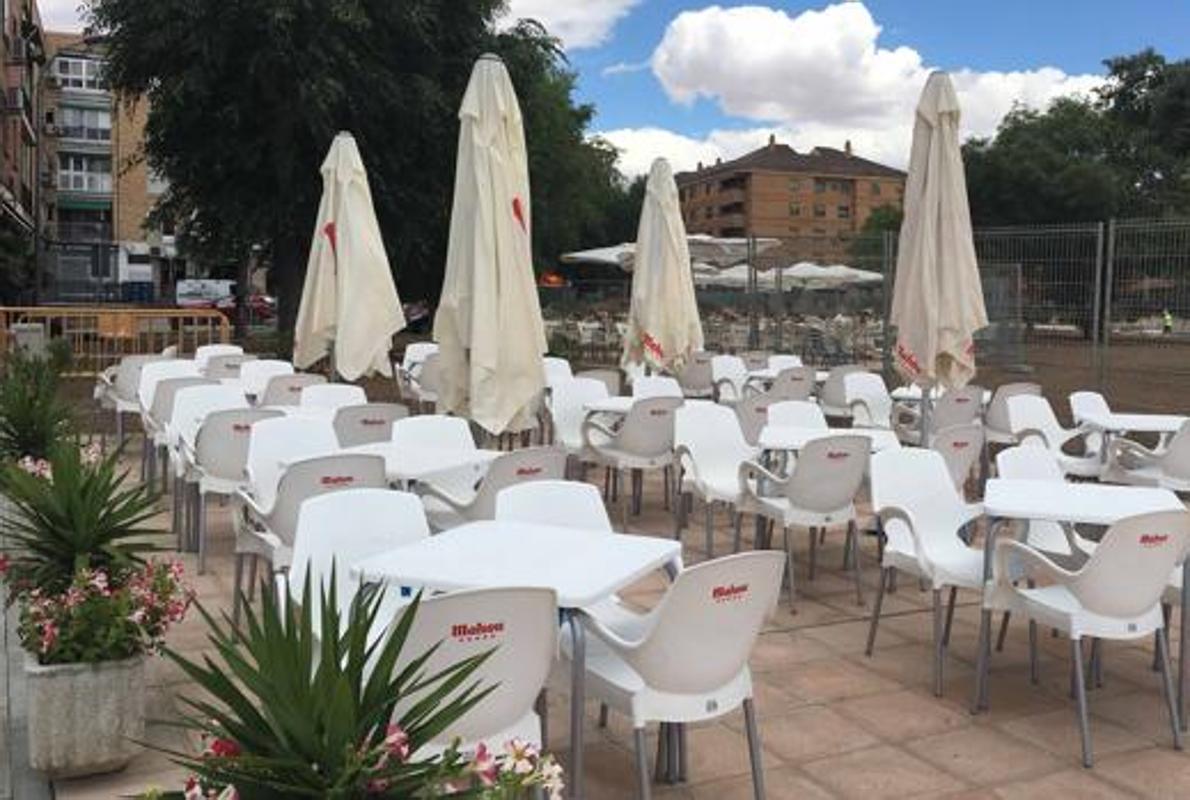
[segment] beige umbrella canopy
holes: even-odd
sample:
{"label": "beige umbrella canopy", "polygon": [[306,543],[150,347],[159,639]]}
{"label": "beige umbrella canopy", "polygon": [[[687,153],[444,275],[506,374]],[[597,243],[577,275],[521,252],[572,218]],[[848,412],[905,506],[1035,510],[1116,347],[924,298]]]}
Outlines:
{"label": "beige umbrella canopy", "polygon": [[904,197],[905,215],[900,235],[891,322],[898,329],[894,353],[897,369],[910,381],[923,385],[940,384],[949,388],[964,386],[976,373],[973,333],[988,324],[975,254],[959,137],[960,106],[952,84],[946,73],[936,72],[930,75],[917,107],[909,170]]}
{"label": "beige umbrella canopy", "polygon": [[690,253],[672,171],[667,161],[660,158],[653,162],[646,185],[635,251],[630,310],[622,360],[624,366],[645,364],[655,370],[674,372],[680,370],[689,355],[703,346],[703,336],[692,277]]}
{"label": "beige umbrella canopy", "polygon": [[336,135],[321,169],[324,186],[310,251],[305,281],[294,334],[294,364],[302,369],[331,354],[333,369],[350,381],[373,372],[391,376],[390,348],[392,336],[406,325],[373,207],[367,177],[354,137],[345,132]]}
{"label": "beige umbrella canopy", "polygon": [[434,338],[439,344],[441,378],[439,398],[441,410],[469,417],[493,435],[521,427],[545,385],[542,357],[547,348],[531,258],[530,198],[526,149],[519,105],[503,61],[493,55],[483,55],[475,65],[459,111],[460,127],[455,184],[444,286],[434,324]]}

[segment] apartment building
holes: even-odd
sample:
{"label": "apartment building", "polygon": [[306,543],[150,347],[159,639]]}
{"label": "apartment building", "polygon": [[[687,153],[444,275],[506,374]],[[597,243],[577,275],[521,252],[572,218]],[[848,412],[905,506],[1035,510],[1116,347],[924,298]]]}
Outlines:
{"label": "apartment building", "polygon": [[0,6],[3,10],[0,56],[3,60],[3,124],[0,128],[0,224],[4,230],[30,237],[37,226],[37,210],[39,197],[37,151],[40,133],[38,122],[38,88],[41,66],[45,60],[44,43],[36,0],[8,0]]}
{"label": "apartment building", "polygon": [[46,32],[47,61],[42,96],[45,177],[44,234],[47,241],[47,254],[58,296],[62,300],[106,299],[139,302],[154,300],[166,290],[178,265],[173,237],[148,226],[147,216],[167,186],[154,176],[140,157],[147,111],[143,104],[122,105],[105,84],[103,44],[81,34]]}
{"label": "apartment building", "polygon": [[907,173],[854,155],[849,141],[842,150],[821,146],[803,154],[771,137],[767,145],[731,161],[720,162],[676,175],[682,210],[688,232],[733,237],[753,235],[798,240],[806,243],[799,256],[818,260],[832,258],[846,251],[846,239],[861,230],[872,210],[884,205],[901,206]]}

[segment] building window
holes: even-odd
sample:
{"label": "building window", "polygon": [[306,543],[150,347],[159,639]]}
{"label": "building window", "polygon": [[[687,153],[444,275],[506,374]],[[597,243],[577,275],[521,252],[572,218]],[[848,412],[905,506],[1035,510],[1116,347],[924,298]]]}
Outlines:
{"label": "building window", "polygon": [[797,193],[801,188],[799,179],[791,178],[788,182],[788,188],[789,192],[793,193]]}
{"label": "building window", "polygon": [[800,205],[796,203],[789,203],[789,215],[792,217],[799,217],[801,213]]}
{"label": "building window", "polygon": [[60,131],[63,138],[80,139],[94,141],[110,141],[112,124],[111,110],[105,109],[95,109],[67,106],[63,106],[60,110]]}
{"label": "building window", "polygon": [[870,188],[870,193],[875,196],[879,196],[881,193],[881,188],[880,184],[876,182],[872,182]]}
{"label": "building window", "polygon": [[837,217],[840,219],[849,219],[851,215],[850,205],[842,204],[837,206]]}
{"label": "building window", "polygon": [[826,215],[826,209],[825,205],[821,204],[815,204],[813,208],[813,213],[814,217],[819,218],[824,218]]}
{"label": "building window", "polygon": [[815,193],[824,193],[827,188],[827,181],[823,179],[819,178],[814,178],[814,189]]}
{"label": "building window", "polygon": [[112,189],[112,164],[110,156],[104,156],[84,154],[59,153],[58,158],[59,165],[58,188],[64,191],[77,191],[110,193]]}
{"label": "building window", "polygon": [[60,86],[68,88],[103,91],[107,88],[102,72],[102,62],[95,59],[59,57],[54,62],[54,73]]}
{"label": "building window", "polygon": [[705,219],[712,219],[714,215],[714,211],[713,207],[707,207],[705,210]]}

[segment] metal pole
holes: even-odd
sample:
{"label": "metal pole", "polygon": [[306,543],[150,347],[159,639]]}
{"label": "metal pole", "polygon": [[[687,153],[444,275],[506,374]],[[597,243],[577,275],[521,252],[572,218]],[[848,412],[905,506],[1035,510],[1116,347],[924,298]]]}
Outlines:
{"label": "metal pole", "polygon": [[882,346],[882,370],[886,383],[893,380],[892,358],[892,330],[890,319],[894,279],[893,271],[894,263],[892,258],[895,244],[895,232],[885,230],[882,235],[882,272],[884,277],[883,285]]}
{"label": "metal pole", "polygon": [[1104,237],[1104,224],[1101,220],[1096,226],[1096,247],[1094,289],[1091,328],[1092,361],[1096,376],[1096,382],[1099,389],[1103,390],[1103,367],[1100,349],[1100,338],[1101,310],[1103,286],[1102,282],[1104,261],[1103,255]]}
{"label": "metal pole", "polygon": [[1105,273],[1103,284],[1096,289],[1103,292],[1102,331],[1102,343],[1101,356],[1103,377],[1106,378],[1110,370],[1110,340],[1112,320],[1112,307],[1113,283],[1116,240],[1116,218],[1108,219]]}

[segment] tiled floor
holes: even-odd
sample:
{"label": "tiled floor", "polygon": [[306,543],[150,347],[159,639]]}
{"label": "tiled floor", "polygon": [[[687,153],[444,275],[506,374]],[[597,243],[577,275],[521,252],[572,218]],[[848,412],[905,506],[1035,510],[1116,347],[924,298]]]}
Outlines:
{"label": "tiled floor", "polygon": [[[1025,626],[1013,623],[1003,652],[994,653],[990,712],[974,717],[968,711],[979,612],[973,595],[960,595],[946,668],[944,697],[930,693],[931,635],[929,596],[907,578],[888,596],[873,658],[862,654],[877,575],[874,539],[864,542],[865,608],[857,605],[850,575],[840,570],[842,533],[836,532],[819,551],[819,570],[815,581],[805,579],[806,535],[797,536],[799,591],[794,614],[784,599],[760,638],[752,659],[769,797],[775,799],[926,797],[1039,799],[1131,797],[1190,798],[1190,754],[1174,752],[1148,643],[1106,645],[1105,685],[1089,695],[1097,760],[1094,770],[1082,769],[1073,703],[1069,698],[1068,642],[1042,635],[1041,685],[1029,684]],[[741,713],[690,730],[690,782],[684,786],[654,786],[657,796],[716,799],[752,797]],[[599,729],[593,707],[588,709],[586,785],[591,799],[633,796],[632,732],[627,722],[613,717],[607,729]],[[56,783],[58,799],[111,798],[154,787],[177,787],[184,776],[164,755],[145,751],[126,771],[109,776]],[[212,508],[213,553],[206,576],[191,576],[201,602],[211,609],[230,605],[232,568],[230,530],[227,509]],[[180,697],[196,690],[177,669],[157,658],[150,666],[151,717],[168,718]],[[643,516],[631,519],[630,532],[672,536],[673,518],[661,508],[656,485],[650,482]],[[194,614],[170,636],[171,646],[192,655],[206,648],[202,618]],[[567,698],[556,692],[550,699],[552,747],[566,763]],[[655,575],[624,594],[645,607],[659,598],[665,579]],[[701,512],[686,537],[688,562],[704,559]],[[172,728],[151,726],[150,740],[161,745],[188,746]],[[715,552],[727,552],[731,536],[725,516],[719,514]]]}

